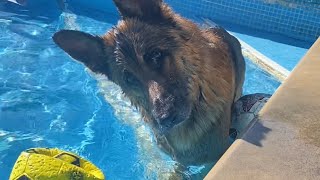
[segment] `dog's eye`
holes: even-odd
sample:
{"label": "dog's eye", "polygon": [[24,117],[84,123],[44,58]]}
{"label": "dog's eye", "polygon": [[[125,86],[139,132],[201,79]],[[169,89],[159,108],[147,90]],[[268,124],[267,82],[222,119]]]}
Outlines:
{"label": "dog's eye", "polygon": [[125,70],[124,73],[124,80],[125,80],[127,84],[135,86],[138,86],[139,82],[137,78],[131,73]]}
{"label": "dog's eye", "polygon": [[161,67],[164,56],[164,53],[160,50],[155,50],[153,51],[149,54],[146,56],[147,63],[148,62],[153,68],[157,69]]}

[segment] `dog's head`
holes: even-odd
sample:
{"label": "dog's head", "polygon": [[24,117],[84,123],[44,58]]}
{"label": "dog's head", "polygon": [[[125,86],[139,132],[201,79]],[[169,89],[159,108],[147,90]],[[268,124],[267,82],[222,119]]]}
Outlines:
{"label": "dog's head", "polygon": [[94,72],[103,74],[121,87],[124,93],[131,101],[136,106],[140,109],[145,117],[153,124],[155,129],[162,133],[168,133],[171,129],[189,119],[192,114],[193,103],[198,100],[198,96],[192,88],[199,87],[192,80],[194,75],[190,70],[191,68],[187,58],[190,51],[186,52],[187,47],[186,42],[192,37],[192,33],[182,29],[182,22],[185,21],[190,29],[195,28],[193,24],[181,18],[172,12],[170,8],[160,0],[114,0],[122,18],[118,25],[111,30],[104,36],[95,36],[82,32],[77,31],[63,30],[55,34],[53,38],[56,43],[73,58],[83,63]]}

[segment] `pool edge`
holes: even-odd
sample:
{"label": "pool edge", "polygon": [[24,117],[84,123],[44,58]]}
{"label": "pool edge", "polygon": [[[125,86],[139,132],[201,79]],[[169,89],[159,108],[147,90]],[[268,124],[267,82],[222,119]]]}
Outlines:
{"label": "pool edge", "polygon": [[320,82],[320,73],[317,69],[320,65],[320,61],[315,61],[320,58],[320,52],[316,50],[320,48],[320,37],[315,43],[309,50],[284,83],[282,84],[259,114],[259,120],[239,139],[232,145],[209,173],[205,179],[301,179],[317,179],[320,175],[320,167],[318,163],[320,160],[320,139],[319,141],[320,132],[315,130],[320,127],[320,119],[318,114],[320,109],[320,93],[318,90],[320,87],[320,83],[313,82]]}

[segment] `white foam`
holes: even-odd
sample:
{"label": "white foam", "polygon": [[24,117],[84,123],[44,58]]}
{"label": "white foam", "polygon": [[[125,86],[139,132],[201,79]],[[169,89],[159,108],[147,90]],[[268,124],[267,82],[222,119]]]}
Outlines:
{"label": "white foam", "polygon": [[122,91],[119,86],[116,85],[110,81],[104,76],[100,75],[94,75],[98,80],[101,91],[105,98],[108,103],[114,108],[115,116],[123,123],[129,125],[134,129],[137,141],[137,145],[139,153],[139,158],[145,166],[145,177],[152,177],[156,176],[158,180],[159,179],[167,179],[174,170],[175,162],[165,157],[163,153],[159,150],[154,140],[150,129],[144,122],[139,112],[132,107],[130,101],[124,97]]}

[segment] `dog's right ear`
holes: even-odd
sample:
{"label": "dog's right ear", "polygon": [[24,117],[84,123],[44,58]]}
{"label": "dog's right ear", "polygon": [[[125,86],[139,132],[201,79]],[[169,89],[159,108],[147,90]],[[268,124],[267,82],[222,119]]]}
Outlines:
{"label": "dog's right ear", "polygon": [[117,7],[123,19],[136,17],[137,18],[148,21],[153,21],[151,22],[162,20],[163,16],[162,12],[161,7],[163,4],[163,0],[113,0],[113,1]]}
{"label": "dog's right ear", "polygon": [[54,34],[53,39],[56,44],[62,49],[70,55],[74,59],[83,63],[91,70],[96,73],[100,73],[109,76],[108,60],[106,56],[104,51],[106,48],[104,44],[103,39],[97,36],[94,36],[83,32],[71,30],[62,30]]}

